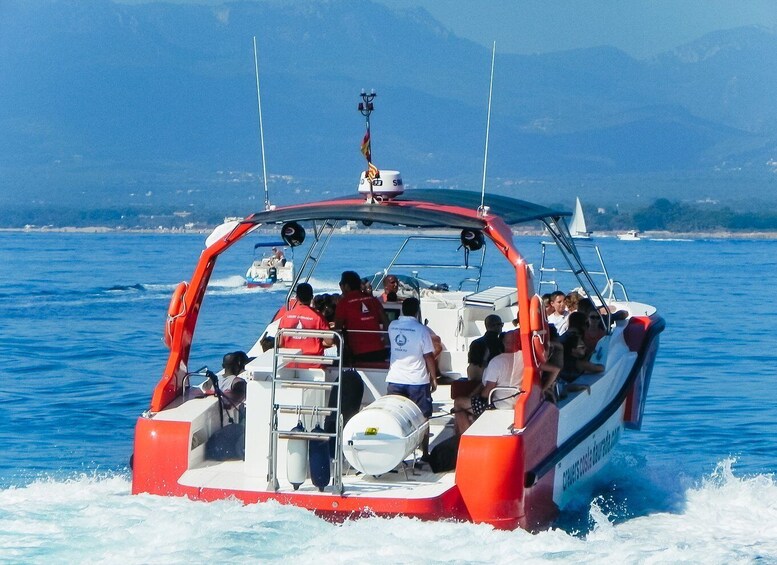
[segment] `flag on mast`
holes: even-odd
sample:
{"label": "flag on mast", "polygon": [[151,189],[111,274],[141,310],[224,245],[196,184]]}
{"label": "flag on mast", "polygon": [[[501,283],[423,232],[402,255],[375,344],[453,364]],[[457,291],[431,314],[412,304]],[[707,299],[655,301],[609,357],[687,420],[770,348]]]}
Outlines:
{"label": "flag on mast", "polygon": [[373,163],[369,162],[367,172],[366,170],[366,175],[369,180],[372,181],[380,177],[380,171]]}
{"label": "flag on mast", "polygon": [[369,163],[371,160],[371,149],[370,134],[369,130],[367,130],[362,141],[361,146],[361,151]]}

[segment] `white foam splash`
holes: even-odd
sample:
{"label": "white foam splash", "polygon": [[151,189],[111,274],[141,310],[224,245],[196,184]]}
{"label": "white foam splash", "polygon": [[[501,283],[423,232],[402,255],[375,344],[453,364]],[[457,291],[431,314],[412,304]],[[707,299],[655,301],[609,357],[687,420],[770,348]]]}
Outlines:
{"label": "white foam splash", "polygon": [[130,496],[130,482],[125,476],[80,476],[64,481],[41,479],[26,486],[0,490],[0,543],[2,559],[14,562],[37,563],[63,562],[182,563],[248,559],[268,562],[321,560],[340,563],[368,560],[373,563],[420,562],[438,563],[511,562],[535,563],[544,561],[642,563],[727,563],[777,560],[777,485],[773,476],[736,477],[732,469],[734,460],[726,460],[697,486],[687,489],[685,504],[677,511],[644,515],[617,523],[596,501],[591,506],[589,519],[595,524],[585,537],[554,528],[534,535],[524,531],[503,532],[484,525],[443,522],[424,522],[408,518],[367,518],[333,526],[305,510],[275,503],[244,505],[233,499],[209,503],[147,495]]}

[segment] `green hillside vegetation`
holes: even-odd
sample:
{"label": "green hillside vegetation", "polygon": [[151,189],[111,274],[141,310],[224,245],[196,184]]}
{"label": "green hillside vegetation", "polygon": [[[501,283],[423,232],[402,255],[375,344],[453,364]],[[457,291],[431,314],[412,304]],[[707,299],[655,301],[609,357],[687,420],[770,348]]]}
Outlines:
{"label": "green hillside vegetation", "polygon": [[[656,200],[649,206],[631,211],[620,211],[616,208],[601,208],[601,213],[590,213],[586,215],[589,229],[595,232],[620,231],[635,229],[643,231],[696,232],[712,232],[719,231],[734,232],[777,231],[777,210],[757,211],[737,211],[728,206],[713,203],[691,204],[661,198]],[[209,229],[222,222],[225,215],[223,211],[205,210],[186,212],[176,211],[171,208],[156,208],[150,207],[119,207],[96,209],[45,209],[29,207],[10,208],[0,212],[0,228],[17,229],[27,226],[56,228],[71,227],[79,228],[98,227],[117,229]],[[596,210],[596,206],[588,205],[589,210]]]}
{"label": "green hillside vegetation", "polygon": [[718,206],[710,204],[696,205],[661,198],[653,202],[650,206],[636,210],[630,213],[608,212],[593,215],[588,219],[588,227],[594,231],[620,231],[628,229],[636,229],[643,231],[695,232],[726,231],[777,231],[777,211],[735,211],[727,206]]}

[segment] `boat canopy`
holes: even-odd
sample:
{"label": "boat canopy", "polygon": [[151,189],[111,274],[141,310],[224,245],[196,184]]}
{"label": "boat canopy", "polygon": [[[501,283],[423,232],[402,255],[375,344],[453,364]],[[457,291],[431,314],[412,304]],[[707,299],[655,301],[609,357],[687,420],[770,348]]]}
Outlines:
{"label": "boat canopy", "polygon": [[[254,224],[278,223],[287,221],[326,220],[355,220],[421,228],[444,227],[478,229],[484,228],[485,220],[476,213],[482,200],[479,192],[447,189],[411,189],[398,198],[373,204],[349,196],[316,203],[296,205],[255,213],[246,220]],[[570,215],[570,213],[545,207],[522,200],[500,195],[486,194],[484,202],[491,214],[498,216],[509,226],[549,218],[556,218]]]}
{"label": "boat canopy", "polygon": [[271,242],[261,242],[257,243],[254,245],[254,249],[262,248],[267,247],[283,247],[287,245],[285,242],[281,241],[273,241]]}

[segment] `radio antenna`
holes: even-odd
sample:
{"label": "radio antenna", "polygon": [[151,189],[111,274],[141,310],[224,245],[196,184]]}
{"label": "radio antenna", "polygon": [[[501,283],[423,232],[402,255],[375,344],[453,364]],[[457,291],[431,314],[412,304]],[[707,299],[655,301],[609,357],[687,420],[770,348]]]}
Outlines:
{"label": "radio antenna", "polygon": [[490,81],[488,102],[487,125],[486,130],[485,147],[481,195],[481,201],[479,211],[484,214],[484,203],[486,179],[489,140],[492,98],[494,72],[495,50],[495,41],[493,42],[492,51]]}
{"label": "radio antenna", "polygon": [[253,44],[255,68],[255,74],[259,120],[261,154],[262,172],[264,187],[264,207],[265,211],[270,210],[271,206],[270,204],[268,187],[266,167],[265,151],[263,129],[262,110],[260,90],[257,46],[256,39],[253,35]]}

